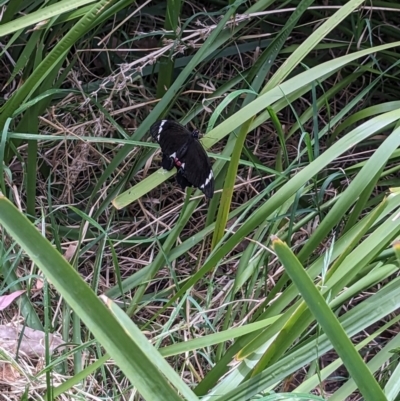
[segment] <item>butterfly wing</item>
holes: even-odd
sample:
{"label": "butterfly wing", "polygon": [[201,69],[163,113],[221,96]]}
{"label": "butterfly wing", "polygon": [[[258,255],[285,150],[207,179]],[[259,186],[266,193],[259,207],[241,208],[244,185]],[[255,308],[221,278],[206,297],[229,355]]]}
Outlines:
{"label": "butterfly wing", "polygon": [[191,132],[180,124],[172,120],[161,120],[154,123],[150,129],[150,132],[154,140],[158,142],[161,148],[163,154],[167,157],[175,159],[176,158],[180,159],[187,150],[188,142],[191,138]]}
{"label": "butterfly wing", "polygon": [[184,183],[186,181],[193,186],[200,189],[204,193],[206,197],[210,199],[213,197],[214,189],[214,177],[210,161],[203,147],[199,141],[193,138],[190,142],[186,154],[180,159],[181,163],[181,166],[178,172],[183,176],[185,180],[177,178],[178,183],[184,188],[180,181],[180,180]]}
{"label": "butterfly wing", "polygon": [[175,165],[175,159],[170,157],[163,153],[162,156],[162,160],[161,164],[162,168],[168,171],[172,170]]}
{"label": "butterfly wing", "polygon": [[204,149],[198,139],[198,131],[191,132],[180,124],[172,120],[161,120],[152,125],[150,132],[154,140],[158,142],[161,148],[163,154],[162,163],[162,167],[167,170],[171,170],[174,166],[178,168],[178,173],[176,177],[178,184],[184,189],[188,186],[193,186],[198,188],[204,193],[207,198],[212,198],[214,191],[214,179],[210,161]]}
{"label": "butterfly wing", "polygon": [[193,185],[189,182],[184,174],[185,174],[183,169],[181,168],[179,168],[176,176],[176,180],[183,190],[185,190],[186,187],[192,187]]}

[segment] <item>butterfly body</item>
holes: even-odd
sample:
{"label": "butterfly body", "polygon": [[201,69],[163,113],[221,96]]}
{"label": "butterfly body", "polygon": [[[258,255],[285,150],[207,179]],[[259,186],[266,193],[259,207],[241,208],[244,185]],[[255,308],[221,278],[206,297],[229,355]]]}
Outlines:
{"label": "butterfly body", "polygon": [[214,179],[210,161],[204,149],[199,141],[199,132],[196,130],[190,131],[180,124],[171,120],[161,120],[152,125],[150,132],[154,140],[158,142],[162,151],[162,167],[169,171],[175,166],[178,170],[176,178],[179,185],[184,189],[191,186],[198,188],[204,193],[207,198],[212,198],[214,191]]}

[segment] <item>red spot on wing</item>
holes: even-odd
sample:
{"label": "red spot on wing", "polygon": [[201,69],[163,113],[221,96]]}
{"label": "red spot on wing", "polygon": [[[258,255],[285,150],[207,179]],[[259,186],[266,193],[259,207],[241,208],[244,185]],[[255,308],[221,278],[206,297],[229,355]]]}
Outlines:
{"label": "red spot on wing", "polygon": [[178,158],[175,158],[174,160],[175,166],[179,168],[179,166],[180,168],[182,164]]}

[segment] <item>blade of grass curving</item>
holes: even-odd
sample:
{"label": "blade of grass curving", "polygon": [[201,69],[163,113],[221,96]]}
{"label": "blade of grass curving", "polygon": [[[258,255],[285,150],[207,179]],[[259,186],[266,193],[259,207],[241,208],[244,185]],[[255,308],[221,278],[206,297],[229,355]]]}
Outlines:
{"label": "blade of grass curving", "polygon": [[12,20],[13,15],[10,21],[0,25],[0,37],[4,36],[17,31],[28,27],[32,25],[46,21],[54,17],[64,13],[75,9],[83,5],[95,2],[95,0],[63,0],[56,3],[40,9],[36,11],[33,11],[27,14],[22,17]]}
{"label": "blade of grass curving", "polygon": [[155,399],[162,393],[165,400],[182,400],[171,387],[154,362],[148,358],[148,354],[143,350],[143,344],[135,342],[109,310],[98,298],[67,261],[52,246],[48,241],[25,216],[16,209],[5,197],[0,196],[0,221],[3,227],[11,234],[57,289],[86,325],[96,338],[104,347],[129,379],[137,388],[144,398]]}
{"label": "blade of grass curving", "polygon": [[215,109],[210,118],[208,123],[206,132],[208,132],[214,129],[217,120],[223,112],[226,107],[237,98],[245,94],[256,96],[257,96],[257,94],[254,90],[246,89],[242,89],[240,90],[236,90],[232,92],[227,94],[224,98],[218,105]]}
{"label": "blade of grass curving", "polygon": [[[236,378],[236,384],[232,390],[217,399],[220,401],[233,401],[246,400],[269,387],[274,385],[279,381],[289,376],[311,362],[316,358],[315,352],[317,348],[320,356],[332,349],[332,345],[325,333],[318,338],[291,352],[276,363],[258,375],[239,385],[240,377]],[[398,279],[395,279],[396,282],[391,282],[368,299],[355,307],[349,312],[339,318],[340,323],[346,331],[348,338],[356,334],[387,316],[400,305],[400,299],[398,289]],[[214,397],[210,398],[205,397],[205,401],[209,401],[215,398],[215,394]],[[378,303],[381,308],[375,308]]]}
{"label": "blade of grass curving", "polygon": [[[389,229],[382,230],[386,234],[377,233],[370,237],[355,250],[340,266],[341,274],[340,286],[332,280],[321,283],[321,292],[330,298],[335,297],[337,293],[350,285],[352,279],[363,266],[368,263],[371,257],[376,253],[376,249],[380,247],[383,250],[387,243],[399,230],[398,223],[388,224],[393,226]],[[259,373],[262,369],[278,360],[296,338],[300,337],[305,328],[313,322],[312,316],[302,303],[300,307],[288,320],[282,330],[267,351],[263,354],[258,363],[253,374]],[[257,350],[265,341],[262,334],[258,338],[239,352],[238,358],[242,358],[246,357]],[[345,289],[345,296],[341,295],[341,301],[345,301],[359,292],[360,288],[356,289]],[[356,240],[360,238],[366,231],[374,220],[368,218],[367,223],[360,231],[352,242],[356,245]],[[377,277],[371,277],[362,284],[371,286],[371,281],[376,283]],[[341,305],[335,300],[331,302],[331,307],[334,308]],[[377,214],[383,209],[384,203],[376,211]],[[290,298],[287,298],[285,303],[290,302]],[[380,240],[376,244],[376,237]],[[371,251],[366,254],[365,249]],[[355,259],[358,254],[359,258]],[[378,280],[381,281],[382,277]]]}
{"label": "blade of grass curving", "polygon": [[[346,210],[350,208],[356,200],[359,195],[365,190],[366,183],[372,178],[378,179],[377,172],[387,163],[389,156],[400,144],[400,129],[396,129],[382,144],[368,161],[359,174],[355,178],[336,204],[333,207],[323,221],[322,221],[299,253],[299,260],[305,260],[312,251],[328,233],[338,222],[338,216],[342,216]],[[384,114],[374,119],[376,122],[383,121],[387,118],[389,125],[400,118],[400,109]],[[374,129],[373,124],[368,127]],[[394,116],[395,120],[391,120]]]}
{"label": "blade of grass curving", "polygon": [[[252,68],[247,78],[251,83],[251,87],[254,91],[259,92],[277,56],[281,51],[287,39],[295,27],[302,15],[306,12],[308,7],[315,1],[313,0],[301,0],[293,12],[276,38],[275,38],[257,61],[254,68]],[[254,98],[251,96],[247,96],[243,102],[242,107],[250,103]],[[265,93],[265,86],[263,90],[260,94]],[[271,85],[267,88],[271,88],[276,85]],[[284,70],[287,66],[282,66]]]}
{"label": "blade of grass curving", "polygon": [[216,221],[216,228],[214,232],[211,245],[211,249],[214,249],[224,236],[226,224],[231,204],[239,162],[243,147],[252,119],[249,119],[242,125],[239,133],[236,139],[228,169],[227,174],[225,178],[224,185]]}
{"label": "blade of grass curving", "polygon": [[171,345],[160,349],[160,353],[165,357],[176,355],[194,350],[203,348],[236,338],[249,333],[256,332],[266,327],[278,319],[279,315],[268,320],[266,319],[262,321],[249,324],[243,327],[231,328],[227,330],[212,334],[206,335],[202,337]]}
{"label": "blade of grass curving", "polygon": [[[81,371],[62,383],[62,384],[56,387],[51,389],[54,397],[57,397],[66,392],[74,386],[79,384],[85,380],[86,380],[89,375],[95,372],[103,367],[110,358],[110,355],[107,353],[100,357],[91,364],[83,369]],[[46,396],[49,394],[47,393],[44,395]]]}
{"label": "blade of grass curving", "polygon": [[[120,324],[129,335],[132,340],[142,351],[152,363],[167,379],[177,390],[181,394],[183,395],[185,400],[189,400],[198,401],[198,398],[181,378],[178,374],[149,342],[145,335],[142,332],[133,322],[113,301],[102,295],[101,298],[105,303]],[[162,398],[164,399],[165,395],[163,393]]]}
{"label": "blade of grass curving", "polygon": [[[364,72],[355,72],[340,80],[337,84],[325,91],[323,95],[319,97],[316,103],[316,107],[319,109],[331,99],[343,90],[353,82],[357,80]],[[313,106],[311,105],[308,109],[303,112],[297,119],[297,120],[290,129],[287,135],[288,138],[295,134],[313,115]],[[359,104],[359,96],[357,96],[355,104]],[[373,89],[370,85],[368,90]],[[349,112],[352,108],[349,107]],[[330,143],[334,143],[331,140]],[[348,104],[345,106],[349,106]]]}
{"label": "blade of grass curving", "polygon": [[394,101],[390,102],[381,103],[359,111],[349,116],[349,117],[336,127],[332,134],[330,139],[330,143],[333,143],[339,135],[348,128],[353,125],[357,124],[358,121],[366,119],[374,116],[380,114],[400,108],[400,101]]}
{"label": "blade of grass curving", "polygon": [[356,9],[362,4],[364,3],[364,0],[350,0],[340,7],[336,13],[317,29],[293,52],[282,66],[278,70],[264,87],[260,94],[264,94],[264,93],[282,82],[314,47],[323,39],[327,37],[328,33],[332,31],[337,25],[351,14]]}
{"label": "blade of grass curving", "polygon": [[[279,291],[279,289],[286,280],[286,275],[282,276],[277,284],[272,290],[270,294],[271,299],[273,299],[275,297],[276,293],[276,291]],[[371,177],[367,177],[367,182],[368,180]],[[369,90],[367,87],[367,91]],[[365,164],[364,162],[363,165]],[[354,168],[353,166],[352,168]]]}
{"label": "blade of grass curving", "polygon": [[305,302],[329,339],[345,365],[366,400],[375,401],[381,400],[386,401],[384,393],[347,336],[341,325],[321,294],[314,285],[310,278],[299,261],[287,246],[276,237],[272,239],[274,249],[292,280],[296,285]]}
{"label": "blade of grass curving", "polygon": [[[368,368],[371,372],[380,372],[386,366],[393,364],[393,355],[396,349],[398,350],[400,346],[400,335],[398,334],[382,348],[378,352],[367,364]],[[400,391],[399,374],[399,364],[391,374],[385,386],[384,391],[388,401],[396,401]],[[357,386],[353,379],[352,378],[328,398],[333,401],[339,401],[348,399],[357,390]],[[367,340],[374,336],[373,340],[376,342],[379,341],[381,330],[377,331],[373,333],[373,335],[368,337]],[[396,325],[393,324],[395,319],[390,322],[392,324],[389,330],[393,330]]]}
{"label": "blade of grass curving", "polygon": [[[32,73],[18,90],[13,95],[0,109],[0,126],[2,129],[7,118],[11,117],[15,110],[25,101],[29,98],[40,85],[46,77],[58,64],[66,55],[71,46],[88,31],[88,26],[93,23],[99,13],[110,5],[115,0],[101,0],[73,27],[56,45]],[[0,32],[5,27],[0,26]]]}
{"label": "blade of grass curving", "polygon": [[[325,380],[338,369],[342,366],[343,362],[340,358],[335,360],[326,367],[319,372],[319,374],[315,374],[307,379],[297,387],[294,391],[296,393],[298,392],[311,391],[318,386],[321,382],[321,380]],[[370,343],[374,341],[379,338],[381,334],[390,329],[393,325],[399,321],[400,317],[395,317],[388,322],[355,346],[356,350],[359,351]],[[341,401],[345,399],[341,397],[335,399],[335,396],[331,394],[330,399],[337,401]],[[346,384],[339,389],[339,393],[344,388]],[[372,372],[378,369],[370,369]],[[380,366],[383,366],[382,362]]]}
{"label": "blade of grass curving", "polygon": [[[335,260],[332,266],[332,270],[334,273],[337,269],[336,264],[342,260],[341,254],[347,256],[349,250],[353,251],[354,244],[358,244],[358,240],[371,224],[382,219],[389,219],[391,213],[399,207],[400,201],[397,197],[390,197],[383,202],[385,209],[379,217],[375,217],[375,212],[383,206],[379,204],[370,214],[365,217],[355,226],[340,238],[335,244],[331,260]],[[295,299],[298,293],[295,287],[289,286],[286,290],[284,295],[278,298],[270,307],[267,312],[262,314],[263,317],[269,317],[281,312],[285,307]],[[358,258],[353,257],[353,264],[346,266],[350,269],[354,269],[359,264],[363,262],[366,250],[374,252],[375,244],[377,241],[372,238],[363,249],[364,254],[360,253]],[[325,262],[323,257],[319,257],[308,269],[309,276],[313,279],[322,271]],[[380,240],[386,242],[392,233],[387,238],[386,233]],[[387,233],[392,232],[392,228],[386,228]],[[379,244],[377,249],[385,245]],[[328,277],[330,280],[330,272],[328,272]],[[271,301],[267,298],[266,302]]]}

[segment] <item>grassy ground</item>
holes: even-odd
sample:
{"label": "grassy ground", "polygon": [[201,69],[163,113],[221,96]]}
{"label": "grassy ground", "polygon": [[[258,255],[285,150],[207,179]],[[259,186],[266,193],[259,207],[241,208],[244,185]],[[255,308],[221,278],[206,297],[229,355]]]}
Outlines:
{"label": "grassy ground", "polygon": [[[0,32],[2,40],[0,174],[1,273],[0,326],[1,347],[0,386],[3,399],[234,400],[400,400],[398,359],[400,294],[398,276],[400,119],[399,84],[400,7],[396,2],[332,1],[276,1],[192,3],[118,0],[41,2],[11,0],[3,5]],[[201,131],[213,165],[217,188],[211,202],[198,190],[181,191],[171,173],[161,170],[159,146],[149,139],[149,127],[160,118],[170,118]],[[5,325],[14,327],[16,332],[1,332]]]}

